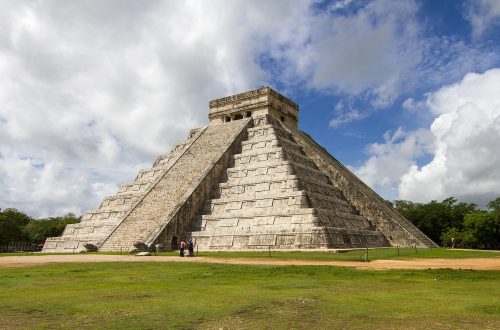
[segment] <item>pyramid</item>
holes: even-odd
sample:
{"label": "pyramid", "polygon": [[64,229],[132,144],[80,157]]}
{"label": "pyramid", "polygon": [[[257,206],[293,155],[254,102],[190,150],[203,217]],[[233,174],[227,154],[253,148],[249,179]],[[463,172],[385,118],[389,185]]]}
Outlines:
{"label": "pyramid", "polygon": [[80,223],[67,225],[61,237],[47,238],[43,252],[75,252],[84,250],[84,244],[91,243],[101,251],[132,251],[137,241],[148,245],[161,244],[171,249],[176,249],[180,240],[192,239],[199,250],[257,250],[261,249],[288,250],[402,246],[430,247],[437,245],[392,208],[376,193],[305,133],[298,129],[298,105],[269,87],[210,101],[209,126],[191,130],[187,139],[173,148],[170,153],[158,157],[151,168],[141,170],[134,181],[124,184],[116,195],[105,198],[98,209],[85,212]]}

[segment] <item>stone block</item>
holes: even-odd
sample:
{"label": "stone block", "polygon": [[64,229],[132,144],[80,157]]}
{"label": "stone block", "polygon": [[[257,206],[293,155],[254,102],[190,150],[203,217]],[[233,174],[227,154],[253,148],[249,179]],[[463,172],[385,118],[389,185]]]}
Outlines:
{"label": "stone block", "polygon": [[268,235],[263,234],[259,235],[253,235],[249,236],[249,240],[248,245],[251,246],[275,246],[276,244],[276,235]]}
{"label": "stone block", "polygon": [[215,236],[210,238],[210,244],[209,242],[210,247],[231,247],[233,244],[233,236]]}

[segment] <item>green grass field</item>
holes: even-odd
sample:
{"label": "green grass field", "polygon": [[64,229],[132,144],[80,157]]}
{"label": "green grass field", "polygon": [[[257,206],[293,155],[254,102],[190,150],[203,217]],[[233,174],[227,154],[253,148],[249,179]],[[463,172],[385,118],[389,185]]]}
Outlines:
{"label": "green grass field", "polygon": [[[264,250],[259,252],[201,252],[196,254],[201,257],[234,258],[247,258],[295,260],[311,260],[326,261],[330,260],[349,261],[364,261],[365,249],[357,249],[353,250],[343,250],[335,252],[326,251],[324,252],[307,252],[293,251],[289,252]],[[369,249],[368,260],[391,259],[432,258],[500,258],[500,251],[492,251],[470,250],[435,248],[431,249],[427,248],[400,248],[398,253],[398,248],[383,248]],[[5,256],[21,256],[34,255],[43,256],[52,254],[46,254],[25,252],[23,253],[0,253],[0,257]],[[173,256],[177,256],[179,252],[159,252],[154,255]],[[115,252],[101,254],[120,254]],[[124,252],[122,254],[128,254]]]}
{"label": "green grass field", "polygon": [[110,329],[223,328],[229,329],[352,328],[388,329],[395,328],[441,329],[470,328],[500,328],[500,271],[431,270],[363,271],[337,267],[305,266],[254,266],[182,263],[118,263],[61,264],[0,269],[0,329],[29,328],[106,328]]}
{"label": "green grass field", "polygon": [[[430,258],[500,258],[500,251],[459,250],[446,249],[440,248],[434,249],[424,248],[426,249],[419,248],[415,250],[414,248],[400,248],[398,253],[398,249],[394,248],[379,248],[368,250],[368,260],[393,259]],[[334,253],[324,252],[279,252],[275,251],[251,252],[202,252],[200,256],[227,258],[235,257],[242,258],[269,258],[289,260],[317,260],[326,261],[330,260],[349,261],[360,261],[364,260],[365,249],[359,250],[345,250]],[[173,253],[165,253],[166,255]]]}

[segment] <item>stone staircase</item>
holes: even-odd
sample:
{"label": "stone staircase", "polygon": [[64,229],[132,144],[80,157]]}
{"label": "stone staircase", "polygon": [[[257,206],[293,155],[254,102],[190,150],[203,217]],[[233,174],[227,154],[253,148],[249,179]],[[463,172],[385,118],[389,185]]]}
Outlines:
{"label": "stone staircase", "polygon": [[[168,170],[161,174],[155,184],[151,186],[104,242],[99,246],[99,251],[128,251],[134,248],[133,244],[138,241],[148,244],[153,244],[162,231],[176,215],[182,205],[186,203],[186,199],[195,192],[197,185],[207,176],[224,152],[232,145],[236,138],[250,121],[247,119],[221,125],[212,125],[208,127],[200,134],[196,138]],[[144,171],[140,175],[149,175],[150,171]],[[159,160],[155,163],[161,164],[164,160]],[[190,205],[191,208],[197,208],[197,205]],[[176,227],[180,227],[180,223],[175,223]]]}
{"label": "stone staircase", "polygon": [[199,250],[214,250],[275,249],[334,248],[364,246],[385,246],[389,244],[380,232],[376,232],[368,220],[358,214],[354,207],[350,205],[343,195],[303,152],[290,133],[283,129],[276,119],[269,116],[254,119],[254,127],[248,129],[248,140],[242,143],[242,152],[233,156],[232,166],[226,170],[217,186],[213,189],[210,197],[205,201],[200,213],[183,236],[187,239],[192,238]]}
{"label": "stone staircase", "polygon": [[121,187],[116,195],[105,197],[98,209],[88,211],[83,215],[80,223],[72,224],[67,225],[61,237],[53,237],[46,240],[43,250],[43,252],[78,252],[84,250],[84,244],[89,243],[98,246],[104,241],[123,220],[137,202],[143,197],[144,193],[154,185],[158,178],[168,171],[170,168],[205,129],[194,129],[189,134],[188,139],[178,144],[167,154],[158,157],[151,168],[140,170],[134,181],[125,183]]}

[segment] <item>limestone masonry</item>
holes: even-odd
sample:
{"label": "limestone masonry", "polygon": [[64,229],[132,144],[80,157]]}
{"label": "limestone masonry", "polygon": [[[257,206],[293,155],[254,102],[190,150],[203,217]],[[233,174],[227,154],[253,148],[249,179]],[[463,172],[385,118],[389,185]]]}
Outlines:
{"label": "limestone masonry", "polygon": [[378,195],[305,133],[298,130],[298,105],[269,87],[210,101],[209,126],[192,130],[185,141],[175,146],[169,154],[158,157],[151,168],[141,170],[134,181],[124,184],[116,195],[105,198],[98,209],[86,212],[80,223],[67,225],[62,236],[47,239],[43,252],[75,252],[85,250],[84,244],[93,244],[100,251],[132,251],[137,241],[148,245],[163,244],[169,249],[176,249],[181,239],[192,239],[199,250],[239,250],[278,249],[289,250],[395,246],[437,246],[432,241],[392,208]]}

